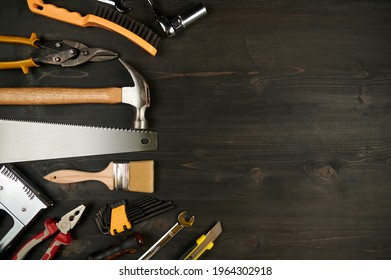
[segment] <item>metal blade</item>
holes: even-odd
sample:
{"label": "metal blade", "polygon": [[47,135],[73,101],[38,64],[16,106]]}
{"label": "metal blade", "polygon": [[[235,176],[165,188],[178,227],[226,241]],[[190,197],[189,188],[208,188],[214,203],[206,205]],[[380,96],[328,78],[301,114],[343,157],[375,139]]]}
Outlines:
{"label": "metal blade", "polygon": [[196,247],[196,248],[191,254],[188,258],[190,260],[194,259],[198,259],[198,258],[203,251],[205,247],[209,245],[212,241],[213,243],[221,233],[222,231],[221,223],[219,222],[217,222],[213,227],[206,235],[206,237],[204,241]]}
{"label": "metal blade", "polygon": [[157,132],[109,128],[72,125],[62,124],[9,120],[0,120],[0,163],[6,163],[64,158],[132,152],[143,151],[156,150],[158,145]]}
{"label": "metal blade", "polygon": [[34,218],[40,212],[53,204],[54,203],[42,193],[18,170],[11,164],[0,165],[0,210],[5,211],[13,220],[13,227],[0,239],[0,254],[7,248],[16,237]]}

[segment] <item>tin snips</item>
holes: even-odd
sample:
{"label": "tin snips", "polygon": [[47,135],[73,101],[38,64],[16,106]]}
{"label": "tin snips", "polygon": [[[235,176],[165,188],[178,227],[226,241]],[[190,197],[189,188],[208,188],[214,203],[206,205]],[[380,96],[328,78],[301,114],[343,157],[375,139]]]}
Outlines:
{"label": "tin snips", "polygon": [[26,45],[41,49],[35,57],[22,60],[14,61],[0,62],[0,69],[14,69],[21,68],[24,74],[28,73],[30,67],[38,67],[42,64],[59,65],[65,67],[76,66],[85,63],[89,61],[96,62],[111,60],[117,58],[117,54],[111,51],[99,48],[91,48],[79,42],[68,40],[64,40],[44,41],[39,39],[35,33],[32,33],[30,38],[19,37],[15,36],[0,36],[0,43],[6,43]]}

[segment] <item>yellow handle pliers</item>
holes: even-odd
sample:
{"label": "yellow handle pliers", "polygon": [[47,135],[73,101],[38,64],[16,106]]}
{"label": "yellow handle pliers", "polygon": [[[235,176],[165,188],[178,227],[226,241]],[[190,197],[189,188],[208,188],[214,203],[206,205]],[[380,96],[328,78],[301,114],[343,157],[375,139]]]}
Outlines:
{"label": "yellow handle pliers", "polygon": [[96,62],[109,60],[117,58],[119,56],[114,52],[99,48],[90,48],[81,43],[69,40],[45,41],[38,39],[36,34],[32,32],[30,38],[19,37],[15,36],[0,36],[0,43],[22,44],[42,49],[41,55],[23,60],[14,61],[0,62],[0,69],[14,69],[21,68],[24,74],[28,73],[30,67],[38,67],[42,64],[60,65],[64,67],[71,66],[76,66],[84,63],[88,61],[94,61]]}

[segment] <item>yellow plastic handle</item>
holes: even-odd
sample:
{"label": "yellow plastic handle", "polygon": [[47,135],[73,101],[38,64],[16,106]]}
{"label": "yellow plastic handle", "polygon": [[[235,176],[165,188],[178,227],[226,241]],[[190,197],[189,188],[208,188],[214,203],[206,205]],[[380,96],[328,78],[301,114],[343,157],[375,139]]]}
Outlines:
{"label": "yellow plastic handle", "polygon": [[[188,260],[189,258],[195,251],[205,240],[206,239],[206,235],[201,235],[196,241],[196,246],[194,246],[194,247],[184,259],[184,260]],[[202,250],[198,252],[196,256],[193,256],[192,260],[198,260],[201,255],[207,250],[211,250],[214,245],[214,243],[213,242],[209,242]]]}
{"label": "yellow plastic handle", "polygon": [[33,60],[32,58],[29,59],[17,61],[4,62],[0,62],[0,69],[14,69],[21,68],[24,74],[28,74],[30,66],[31,67],[39,67]]}
{"label": "yellow plastic handle", "polygon": [[32,33],[30,37],[30,38],[19,37],[15,36],[4,36],[0,35],[0,42],[3,43],[21,44],[30,46],[37,47],[35,44],[36,41],[39,41],[36,34],[34,33]]}
{"label": "yellow plastic handle", "polygon": [[125,229],[129,229],[131,228],[131,224],[128,219],[126,215],[126,213],[125,204],[120,206],[112,209],[111,215],[110,226],[110,231],[111,235],[115,235],[115,234],[123,232]]}

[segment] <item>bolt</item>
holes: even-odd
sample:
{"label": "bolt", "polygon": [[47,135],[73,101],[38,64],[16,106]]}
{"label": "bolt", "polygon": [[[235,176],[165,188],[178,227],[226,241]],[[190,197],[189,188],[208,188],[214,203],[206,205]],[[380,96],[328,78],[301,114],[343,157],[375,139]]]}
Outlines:
{"label": "bolt", "polygon": [[60,62],[61,60],[61,58],[59,57],[54,57],[54,61],[56,62]]}
{"label": "bolt", "polygon": [[82,54],[84,55],[88,55],[89,54],[87,50],[82,50]]}
{"label": "bolt", "polygon": [[55,43],[55,47],[60,48],[62,46],[61,43],[57,42]]}
{"label": "bolt", "polygon": [[21,212],[25,212],[27,210],[24,206],[21,210],[23,211]]}

